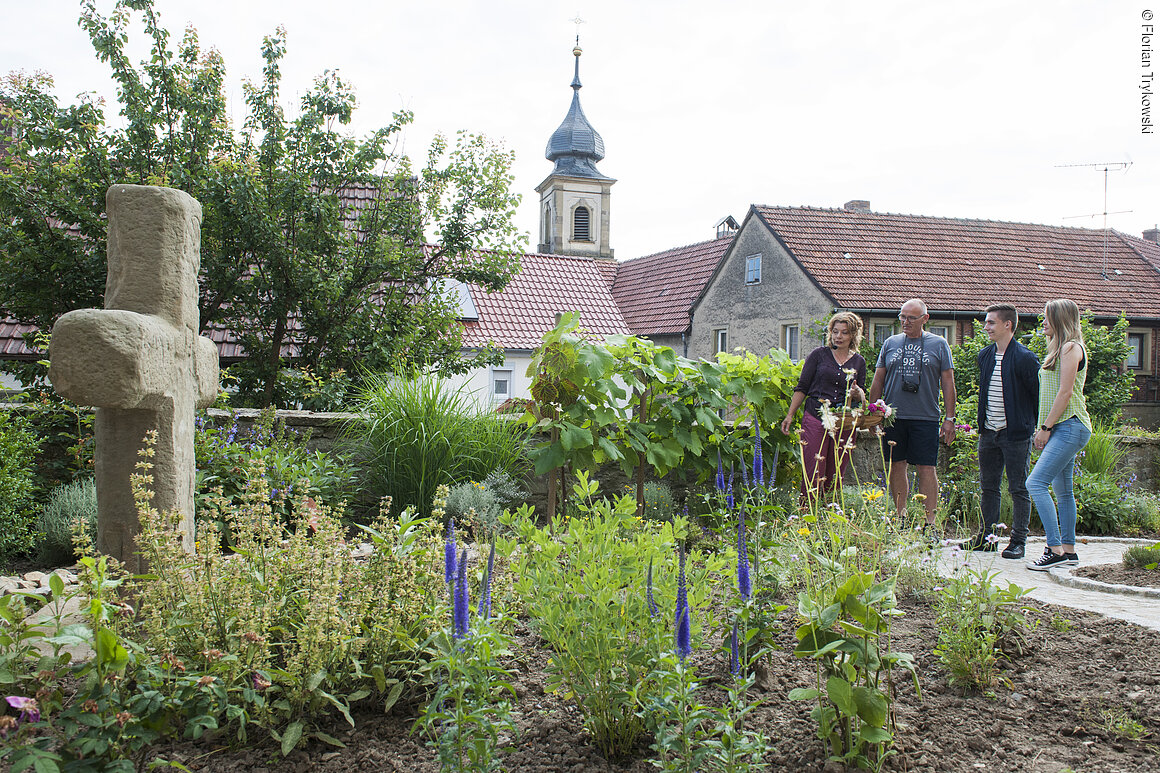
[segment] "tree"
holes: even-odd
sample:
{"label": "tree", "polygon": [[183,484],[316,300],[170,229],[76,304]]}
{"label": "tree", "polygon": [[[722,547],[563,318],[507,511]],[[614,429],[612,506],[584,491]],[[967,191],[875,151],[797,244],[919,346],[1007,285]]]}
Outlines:
{"label": "tree", "polygon": [[[238,379],[245,399],[262,405],[278,401],[279,375],[291,353],[296,364],[318,372],[427,366],[444,373],[463,372],[474,365],[461,357],[461,331],[450,289],[455,282],[473,282],[489,290],[501,289],[517,271],[523,240],[512,223],[519,197],[510,191],[512,156],[481,137],[460,133],[453,146],[437,137],[421,171],[387,149],[392,139],[413,117],[404,111],[361,141],[343,133],[356,107],[355,92],[333,70],[322,73],[302,100],[297,118],[288,118],[279,100],[286,35],[281,28],[265,39],[263,79],[245,86],[248,115],[240,133],[234,133],[225,111],[224,64],[216,51],[201,52],[195,30],[188,29],[175,56],[149,0],[119,0],[107,18],[86,0],[80,17],[99,58],[113,69],[123,126],[107,128],[101,106],[91,98],[69,108],[57,105],[47,75],[10,75],[3,85],[4,118],[17,137],[0,161],[0,271],[20,280],[0,292],[0,311],[43,328],[72,308],[99,305],[105,281],[103,191],[116,182],[169,185],[187,191],[203,204],[200,324],[234,329],[248,355]],[[139,13],[152,46],[150,58],[136,68],[125,55],[129,22]]]}

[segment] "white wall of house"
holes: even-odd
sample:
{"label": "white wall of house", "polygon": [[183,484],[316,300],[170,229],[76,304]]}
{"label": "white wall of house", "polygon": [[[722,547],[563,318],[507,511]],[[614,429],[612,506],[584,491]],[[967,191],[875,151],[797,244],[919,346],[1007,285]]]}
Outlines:
{"label": "white wall of house", "polygon": [[530,398],[531,380],[526,374],[531,361],[531,352],[510,350],[506,353],[504,361],[501,365],[475,369],[464,375],[458,383],[464,384],[467,390],[483,405],[497,405],[510,398]]}

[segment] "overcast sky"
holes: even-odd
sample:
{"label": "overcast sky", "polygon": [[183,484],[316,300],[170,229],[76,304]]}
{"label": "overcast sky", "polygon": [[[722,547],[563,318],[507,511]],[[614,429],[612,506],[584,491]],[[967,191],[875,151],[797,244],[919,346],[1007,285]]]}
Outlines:
{"label": "overcast sky", "polygon": [[[715,221],[728,213],[741,220],[751,204],[839,207],[849,199],[868,199],[875,211],[1101,228],[1105,194],[1103,169],[1075,165],[1131,162],[1129,170],[1109,172],[1107,208],[1109,226],[1134,235],[1160,222],[1160,136],[1141,133],[1141,76],[1160,71],[1160,40],[1143,41],[1145,17],[1160,9],[1160,0],[935,3],[897,0],[862,2],[553,0],[517,2],[381,1],[156,0],[163,22],[178,40],[187,23],[197,27],[203,47],[218,47],[227,62],[234,119],[243,120],[240,80],[260,77],[260,43],[279,24],[289,33],[283,84],[288,102],[325,69],[338,69],[359,93],[356,134],[388,123],[394,110],[409,108],[417,117],[405,136],[405,151],[421,159],[433,133],[465,129],[501,140],[516,152],[515,187],[523,196],[518,225],[534,237],[537,227],[536,186],[551,172],[543,148],[569,107],[576,15],[580,15],[582,100],[586,115],[605,140],[607,155],[598,168],[618,181],[612,191],[611,242],[619,260],[711,238]],[[76,23],[80,8],[76,0],[5,0],[0,39],[0,71],[41,69],[53,74],[62,101],[89,89],[112,95],[107,72]],[[1160,101],[1153,99],[1153,120],[1160,124]]]}

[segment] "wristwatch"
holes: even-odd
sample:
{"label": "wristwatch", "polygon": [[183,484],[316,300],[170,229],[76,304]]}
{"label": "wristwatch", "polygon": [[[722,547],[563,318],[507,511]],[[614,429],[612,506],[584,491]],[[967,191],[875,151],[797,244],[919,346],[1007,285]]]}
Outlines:
{"label": "wristwatch", "polygon": [[1040,430],[1050,432],[1054,431],[1053,430],[1053,426],[1055,425],[1049,426],[1045,424],[1040,426]]}

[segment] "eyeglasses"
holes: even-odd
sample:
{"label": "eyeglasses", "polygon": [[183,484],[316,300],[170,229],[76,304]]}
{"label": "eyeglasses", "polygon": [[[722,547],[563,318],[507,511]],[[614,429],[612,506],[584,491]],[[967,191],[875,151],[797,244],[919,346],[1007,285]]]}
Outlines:
{"label": "eyeglasses", "polygon": [[901,315],[901,313],[898,317],[898,319],[905,323],[915,322],[921,319],[926,315],[916,316]]}

